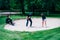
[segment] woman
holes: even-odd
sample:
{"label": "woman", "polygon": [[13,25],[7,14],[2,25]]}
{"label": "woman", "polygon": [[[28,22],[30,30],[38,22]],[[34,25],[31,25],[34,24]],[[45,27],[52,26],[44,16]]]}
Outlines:
{"label": "woman", "polygon": [[43,13],[41,14],[42,18],[42,27],[44,27],[44,23],[46,27],[46,17]]}
{"label": "woman", "polygon": [[6,19],[6,24],[10,24],[14,26],[14,22],[13,24],[12,20],[9,15],[8,15]]}
{"label": "woman", "polygon": [[28,14],[27,19],[26,25],[27,27],[30,20],[30,28],[32,25],[32,20],[30,16]]}

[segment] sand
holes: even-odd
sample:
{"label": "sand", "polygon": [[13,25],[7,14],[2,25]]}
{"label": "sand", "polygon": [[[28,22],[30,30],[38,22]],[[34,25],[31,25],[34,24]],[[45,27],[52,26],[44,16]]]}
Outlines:
{"label": "sand", "polygon": [[[60,19],[58,18],[48,18],[46,19],[47,23],[47,26],[42,27],[41,23],[42,25],[42,21],[41,18],[34,18],[32,19],[33,23],[31,28],[30,26],[26,27],[26,19],[22,19],[14,21],[15,25],[14,26],[10,25],[9,24],[5,25],[4,29],[12,31],[19,31],[23,32],[24,31],[33,32],[37,31],[48,30],[56,28],[60,26]],[[30,24],[30,23],[29,22],[29,24]]]}

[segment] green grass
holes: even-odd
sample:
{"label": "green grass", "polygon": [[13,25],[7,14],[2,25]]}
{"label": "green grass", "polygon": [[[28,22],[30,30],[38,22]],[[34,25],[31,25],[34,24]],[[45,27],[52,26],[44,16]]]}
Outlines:
{"label": "green grass", "polygon": [[[1,17],[0,22],[0,40],[60,40],[60,27],[58,28],[53,29],[49,30],[42,31],[32,32],[25,32],[13,31],[15,32],[7,30],[4,29],[5,21],[4,21],[6,17]],[[20,19],[21,19],[21,16],[11,16],[13,20]],[[22,16],[23,19],[26,17]]]}
{"label": "green grass", "polygon": [[14,32],[2,29],[0,29],[0,40],[60,40],[60,28],[57,28],[55,29],[43,31],[31,32]]}

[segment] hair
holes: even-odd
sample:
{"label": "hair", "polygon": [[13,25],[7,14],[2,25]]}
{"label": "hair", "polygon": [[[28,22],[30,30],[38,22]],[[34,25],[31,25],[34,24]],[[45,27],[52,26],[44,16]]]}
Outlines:
{"label": "hair", "polygon": [[29,17],[29,16],[30,15],[26,16]]}
{"label": "hair", "polygon": [[41,15],[45,15],[45,13],[41,13]]}

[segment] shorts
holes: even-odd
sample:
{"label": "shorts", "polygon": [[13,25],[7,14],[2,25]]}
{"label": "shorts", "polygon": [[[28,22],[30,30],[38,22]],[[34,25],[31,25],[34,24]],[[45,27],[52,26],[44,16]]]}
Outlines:
{"label": "shorts", "polygon": [[42,19],[42,21],[46,21],[46,19]]}

